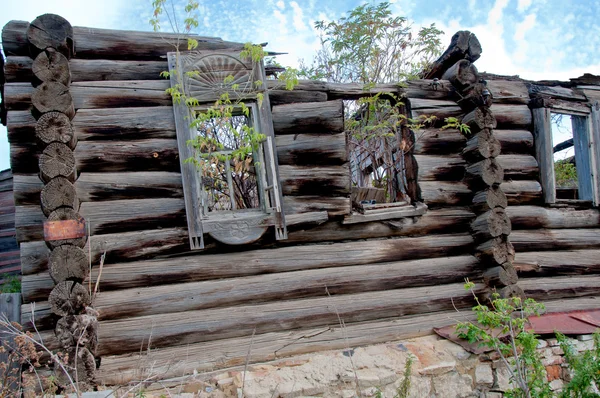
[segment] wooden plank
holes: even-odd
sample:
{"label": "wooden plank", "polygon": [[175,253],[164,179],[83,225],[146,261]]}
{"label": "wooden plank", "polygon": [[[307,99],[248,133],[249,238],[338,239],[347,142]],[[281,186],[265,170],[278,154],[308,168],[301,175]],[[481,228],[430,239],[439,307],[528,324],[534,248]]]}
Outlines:
{"label": "wooden plank", "polygon": [[316,211],[327,211],[330,217],[340,215],[349,214],[351,210],[351,205],[350,198],[346,197],[305,196],[283,196],[284,206],[284,210],[287,215],[297,214]]}
{"label": "wooden plank", "polygon": [[[348,294],[359,292],[379,291],[401,287],[405,288],[462,282],[466,277],[473,279],[479,276],[479,261],[473,256],[461,256],[394,262],[370,265],[329,268],[215,280],[211,281],[183,283],[177,285],[175,290],[172,285],[145,286],[115,291],[103,291],[99,293],[93,307],[100,312],[100,319],[104,321],[150,315],[261,303],[285,300],[323,296],[325,285],[331,295]],[[44,299],[53,287],[46,273],[22,277],[27,289],[29,300]],[[37,320],[41,324],[47,323],[44,317],[50,317],[49,313],[42,316],[38,313]]]}
{"label": "wooden plank", "polygon": [[594,201],[593,176],[597,171],[593,173],[591,157],[591,150],[589,128],[590,125],[587,117],[571,115],[572,129],[574,144],[575,158],[577,170],[578,188],[578,199],[592,201]]}
{"label": "wooden plank", "polygon": [[553,147],[550,123],[550,109],[546,108],[537,108],[532,110],[534,121],[534,134],[536,154],[536,158],[539,162],[540,174],[540,181],[542,188],[545,203],[555,203],[556,199],[555,179],[554,174]]}
{"label": "wooden plank", "polygon": [[592,168],[595,172],[593,174],[594,198],[594,205],[597,206],[600,204],[600,132],[600,105],[598,101],[596,101],[591,108],[591,123],[592,127],[591,142],[590,141],[592,154],[591,156],[592,160]]}
{"label": "wooden plank", "polygon": [[545,228],[549,229],[572,228],[592,228],[600,226],[600,212],[596,209],[583,210],[569,209],[555,209],[536,206],[514,206],[506,208],[506,211],[509,216],[514,229],[540,229]]}
{"label": "wooden plank", "polygon": [[[14,376],[16,380],[14,380],[7,385],[3,385],[3,392],[12,393],[12,392],[16,393],[19,391],[20,383],[20,366],[17,360],[14,359],[9,363],[9,352],[8,350],[14,347],[15,341],[14,336],[4,335],[5,327],[0,327],[0,335],[2,335],[2,342],[1,346],[5,349],[0,354],[0,363],[6,364],[7,368],[3,370],[3,374]],[[21,297],[20,293],[0,293],[0,312],[5,320],[12,322],[21,323]],[[11,373],[14,369],[15,373]]]}

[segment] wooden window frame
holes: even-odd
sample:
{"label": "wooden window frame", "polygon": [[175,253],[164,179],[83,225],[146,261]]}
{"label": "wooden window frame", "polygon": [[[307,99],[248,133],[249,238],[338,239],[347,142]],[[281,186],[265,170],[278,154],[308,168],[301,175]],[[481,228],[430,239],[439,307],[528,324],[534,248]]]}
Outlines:
{"label": "wooden window frame", "polygon": [[[416,186],[413,192],[406,192],[411,199],[412,203],[404,202],[400,202],[382,203],[378,205],[365,205],[360,211],[356,210],[353,203],[351,203],[351,213],[343,218],[343,224],[352,224],[376,221],[382,221],[421,216],[427,212],[428,206],[421,201],[418,185],[417,175],[413,175]],[[413,156],[413,147],[404,155],[415,164],[411,167],[416,173],[416,161]],[[407,116],[411,117],[410,106],[408,98],[402,98],[405,105],[405,112]],[[351,177],[350,180],[352,185],[352,166],[350,163],[348,169]],[[396,151],[392,151],[393,158],[401,149],[396,147]],[[405,162],[403,167],[408,168]],[[359,173],[363,170],[358,169]],[[383,99],[389,99],[384,96]],[[347,150],[349,144],[347,141]]]}
{"label": "wooden window frame", "polygon": [[[536,155],[540,171],[540,181],[542,188],[544,202],[550,205],[563,202],[573,202],[573,200],[567,200],[557,199],[554,166],[554,143],[552,142],[551,113],[558,113],[578,118],[573,122],[573,133],[576,163],[578,164],[578,181],[579,193],[583,192],[584,199],[576,199],[575,202],[592,202],[593,206],[598,206],[600,201],[600,107],[597,101],[595,104],[587,106],[578,105],[560,104],[532,109],[534,126],[534,136]],[[583,178],[581,172],[589,177]]]}
{"label": "wooden window frame", "polygon": [[[168,53],[168,63],[171,79],[171,87],[183,84],[179,89],[199,100],[200,105],[191,109],[185,104],[173,102],[176,129],[190,246],[192,250],[204,249],[204,234],[208,233],[215,239],[223,243],[234,245],[250,243],[259,239],[270,226],[274,226],[276,240],[287,239],[287,230],[283,208],[283,203],[270,103],[265,83],[266,79],[263,61],[257,62],[239,59],[239,52],[218,50],[186,53]],[[199,83],[195,76],[187,76],[188,69],[194,70],[200,64],[215,64],[219,73],[226,62],[231,62],[236,68],[236,79],[254,90],[254,96],[245,96],[242,101],[251,109],[253,126],[262,134],[266,136],[260,147],[265,171],[261,184],[264,191],[260,193],[261,205],[259,209],[244,209],[215,212],[208,217],[203,214],[203,188],[202,177],[193,163],[185,160],[195,156],[194,151],[187,143],[196,137],[197,131],[190,126],[194,110],[208,107],[218,99],[223,91],[228,91],[234,100],[236,92],[232,91],[222,81],[214,81],[209,84]],[[207,66],[205,77],[211,75],[212,70]],[[257,93],[262,93],[262,101],[258,101]],[[229,70],[224,70],[223,75],[227,76]],[[256,81],[263,82],[256,88]],[[183,76],[179,80],[173,76]]]}

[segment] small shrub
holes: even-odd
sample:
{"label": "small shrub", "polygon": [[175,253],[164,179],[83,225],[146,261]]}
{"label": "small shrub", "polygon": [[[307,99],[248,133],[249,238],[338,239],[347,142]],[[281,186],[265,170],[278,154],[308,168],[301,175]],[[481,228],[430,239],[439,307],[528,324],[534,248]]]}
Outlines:
{"label": "small shrub", "polygon": [[21,281],[19,277],[14,275],[10,275],[5,278],[1,286],[0,287],[0,293],[20,293],[21,291]]}

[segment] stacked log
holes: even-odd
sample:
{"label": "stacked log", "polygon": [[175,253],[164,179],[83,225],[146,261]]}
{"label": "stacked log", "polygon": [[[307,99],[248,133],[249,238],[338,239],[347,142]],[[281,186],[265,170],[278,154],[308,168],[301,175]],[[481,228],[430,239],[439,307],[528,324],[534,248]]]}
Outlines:
{"label": "stacked log", "polygon": [[[74,184],[77,178],[77,168],[73,151],[77,142],[71,121],[75,115],[74,103],[69,88],[71,82],[69,60],[74,53],[73,30],[69,22],[56,14],[44,14],[35,19],[29,26],[27,33],[31,53],[34,57],[32,67],[36,87],[31,97],[32,113],[37,120],[35,128],[37,141],[42,153],[39,157],[39,176],[44,184],[40,194],[41,210],[48,219],[44,222],[45,240],[51,251],[47,260],[50,275],[55,285],[48,297],[51,312],[60,318],[56,323],[55,334],[64,352],[71,378],[89,386],[94,384],[95,360],[97,341],[97,313],[91,306],[91,293],[83,283],[89,275],[88,257],[83,248],[86,243],[84,221],[79,212],[79,200]],[[57,367],[59,383],[67,385],[68,377]]]}
{"label": "stacked log", "polygon": [[460,32],[455,35],[449,48],[438,61],[428,77],[439,77],[450,82],[456,91],[457,103],[465,114],[461,121],[468,126],[470,131],[464,133],[467,141],[462,151],[462,156],[465,161],[465,183],[474,193],[472,200],[472,209],[476,216],[471,225],[471,233],[477,245],[476,254],[484,270],[483,280],[491,290],[495,290],[503,297],[516,295],[522,296],[523,292],[517,285],[518,278],[514,265],[514,249],[508,238],[511,231],[511,221],[505,210],[508,204],[507,196],[500,187],[504,179],[505,173],[499,159],[501,151],[501,143],[493,133],[498,123],[492,111],[492,96],[487,84],[479,75],[473,63],[478,57],[470,53],[471,44],[479,43],[471,32]]}

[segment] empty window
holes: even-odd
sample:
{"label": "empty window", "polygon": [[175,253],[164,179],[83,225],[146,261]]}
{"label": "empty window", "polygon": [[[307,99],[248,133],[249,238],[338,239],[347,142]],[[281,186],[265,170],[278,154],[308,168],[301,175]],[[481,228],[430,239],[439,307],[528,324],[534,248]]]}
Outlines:
{"label": "empty window", "polygon": [[594,152],[592,144],[594,135],[592,125],[591,114],[584,110],[576,111],[557,108],[539,108],[533,109],[534,119],[534,129],[536,144],[536,153],[540,168],[540,178],[546,203],[554,203],[561,200],[572,200],[596,202],[598,188],[595,181],[597,162],[594,158]]}

